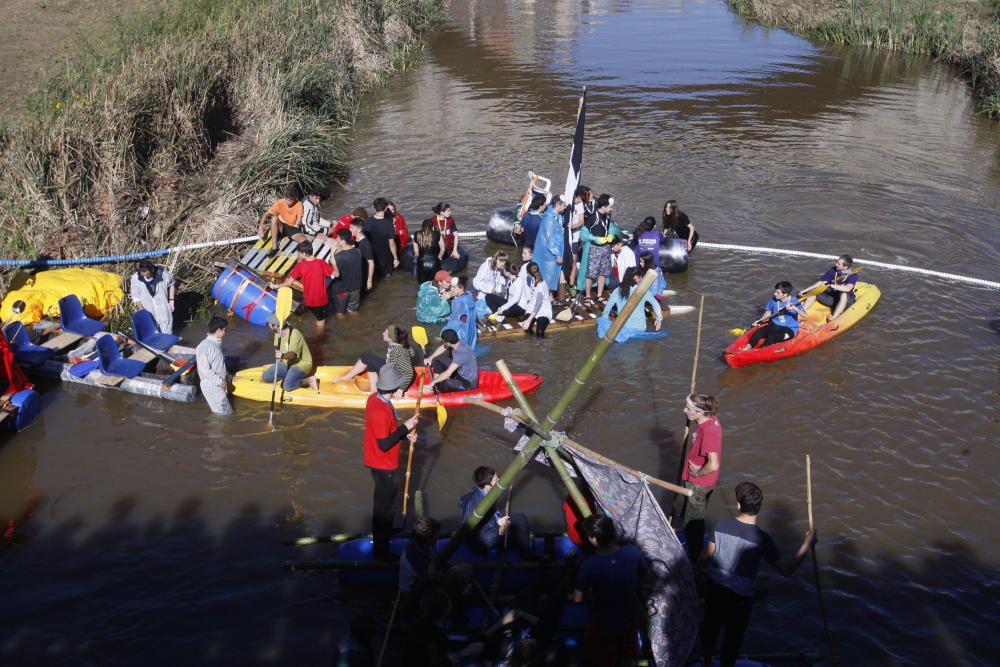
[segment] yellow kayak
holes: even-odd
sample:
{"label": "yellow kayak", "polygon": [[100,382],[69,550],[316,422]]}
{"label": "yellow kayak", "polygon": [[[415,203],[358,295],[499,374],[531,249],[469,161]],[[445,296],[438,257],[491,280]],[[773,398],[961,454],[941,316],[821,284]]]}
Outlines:
{"label": "yellow kayak", "polygon": [[[370,392],[367,374],[363,374],[349,381],[335,382],[334,380],[351,370],[349,366],[321,366],[316,369],[315,375],[319,382],[318,391],[306,386],[284,394],[283,402],[306,406],[364,409]],[[491,402],[512,398],[512,393],[499,372],[481,369],[479,373],[479,386],[474,390],[454,392],[443,392],[439,394],[440,402],[447,407],[464,405],[469,397]],[[272,393],[272,383],[260,380],[266,366],[262,366],[238,371],[233,380],[235,396],[255,401],[270,402]],[[415,368],[416,373],[413,383],[401,399],[392,401],[397,409],[415,408],[420,376],[425,376],[425,383],[429,384],[427,368]],[[541,376],[533,374],[514,374],[513,378],[523,393],[533,392],[541,383]],[[435,395],[429,386],[425,386],[421,407],[431,409],[436,406]],[[282,391],[278,386],[278,398]]]}

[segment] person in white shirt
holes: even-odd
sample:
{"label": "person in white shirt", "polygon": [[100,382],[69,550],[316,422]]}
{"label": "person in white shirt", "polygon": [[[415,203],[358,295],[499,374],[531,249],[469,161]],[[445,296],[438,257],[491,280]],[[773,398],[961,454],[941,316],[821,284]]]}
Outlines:
{"label": "person in white shirt", "polygon": [[227,415],[232,414],[233,410],[228,399],[228,390],[231,377],[227,371],[221,345],[228,323],[226,319],[221,317],[214,317],[210,320],[207,337],[196,347],[196,360],[200,381],[200,388],[212,412],[216,414]]}
{"label": "person in white shirt", "polygon": [[138,262],[138,271],[131,276],[130,283],[131,298],[136,309],[144,309],[151,313],[161,333],[172,334],[173,317],[175,293],[175,283],[173,274],[165,268],[156,266],[146,258]]}
{"label": "person in white shirt", "polygon": [[550,292],[541,275],[537,263],[529,262],[526,267],[526,273],[524,277],[517,277],[508,294],[508,301],[495,312],[496,319],[506,316],[525,317],[520,323],[521,328],[527,333],[533,333],[539,337],[543,337],[546,329],[553,317]]}
{"label": "person in white shirt", "polygon": [[321,217],[319,207],[325,196],[318,188],[314,188],[302,201],[303,209],[303,214],[301,222],[301,229],[309,238],[314,239],[325,240],[331,223]]}
{"label": "person in white shirt", "polygon": [[477,292],[477,299],[485,303],[490,312],[494,311],[506,302],[512,274],[508,271],[508,256],[505,250],[498,250],[491,258],[481,264],[473,280],[473,286]]}
{"label": "person in white shirt", "polygon": [[621,284],[621,278],[625,275],[625,271],[629,268],[637,266],[636,257],[632,248],[625,244],[620,236],[616,236],[612,242],[612,251],[613,255],[612,274],[607,287],[614,288]]}

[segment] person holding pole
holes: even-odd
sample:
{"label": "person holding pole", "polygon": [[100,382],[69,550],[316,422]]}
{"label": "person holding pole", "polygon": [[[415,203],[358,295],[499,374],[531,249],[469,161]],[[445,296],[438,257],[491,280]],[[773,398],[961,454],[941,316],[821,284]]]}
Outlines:
{"label": "person holding pole", "polygon": [[759,487],[749,481],[738,484],[735,490],[738,515],[734,518],[724,517],[717,522],[699,559],[699,565],[704,565],[708,578],[705,600],[705,615],[701,633],[703,665],[711,666],[714,647],[720,632],[724,631],[720,655],[720,667],[730,667],[735,665],[750,617],[757,572],[762,559],[770,563],[778,572],[787,577],[793,574],[816,542],[815,530],[810,528],[795,555],[789,560],[782,560],[781,555],[769,534],[757,526],[757,517],[763,501],[763,495]]}
{"label": "person holding pole", "polygon": [[707,506],[718,478],[721,465],[722,443],[722,427],[717,416],[719,402],[714,396],[699,393],[690,395],[686,401],[684,413],[688,420],[696,423],[696,430],[684,466],[681,478],[683,486],[694,491],[690,498],[679,494],[675,497],[672,516],[680,522],[684,532],[689,556],[693,559],[700,553],[704,537]]}
{"label": "person holding pole", "polygon": [[[521,513],[507,514],[502,515],[495,505],[483,515],[467,544],[476,551],[484,553],[494,548],[505,548],[509,541],[508,535],[513,534],[513,544],[519,551],[523,560],[535,560],[530,535],[530,530],[527,517]],[[463,513],[463,522],[469,519],[479,504],[499,481],[495,468],[484,466],[475,468],[473,476],[475,487],[459,499],[458,505]]]}
{"label": "person holding pole", "polygon": [[389,545],[395,517],[398,512],[400,442],[405,438],[409,440],[411,448],[416,440],[417,414],[399,425],[396,411],[389,398],[404,382],[403,375],[393,366],[388,364],[380,371],[377,383],[377,392],[369,395],[365,410],[364,465],[369,468],[374,482],[372,525],[375,559],[390,560]]}

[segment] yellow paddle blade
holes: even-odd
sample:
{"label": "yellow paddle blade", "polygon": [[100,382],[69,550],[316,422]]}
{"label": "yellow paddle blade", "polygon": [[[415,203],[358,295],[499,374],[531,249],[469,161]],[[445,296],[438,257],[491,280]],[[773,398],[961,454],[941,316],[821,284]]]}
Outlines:
{"label": "yellow paddle blade", "polygon": [[573,316],[573,311],[571,307],[567,307],[561,311],[557,314],[556,313],[555,319],[560,322],[568,322],[572,320]]}
{"label": "yellow paddle blade", "polygon": [[416,325],[411,328],[411,334],[415,342],[422,347],[425,348],[429,342],[427,333],[424,327]]}
{"label": "yellow paddle blade", "polygon": [[436,407],[438,426],[439,424],[439,430],[443,429],[446,423],[448,418],[448,414],[446,408],[442,404],[438,403]]}
{"label": "yellow paddle blade", "polygon": [[747,332],[743,329],[739,328],[734,328],[730,330],[729,329],[729,333],[734,336],[739,336],[744,334]]}
{"label": "yellow paddle blade", "polygon": [[288,317],[292,310],[293,293],[291,287],[284,286],[278,289],[276,303],[275,316],[279,322],[279,327]]}

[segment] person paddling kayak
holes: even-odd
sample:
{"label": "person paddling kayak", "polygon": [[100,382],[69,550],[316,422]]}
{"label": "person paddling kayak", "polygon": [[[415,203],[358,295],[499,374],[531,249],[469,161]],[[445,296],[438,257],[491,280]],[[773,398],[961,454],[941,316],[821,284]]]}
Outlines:
{"label": "person paddling kayak", "polygon": [[835,321],[855,300],[855,289],[858,278],[857,271],[852,270],[853,260],[850,255],[844,254],[839,257],[834,265],[827,270],[820,280],[801,291],[800,295],[816,289],[825,284],[827,287],[825,291],[818,295],[807,298],[804,304],[804,309],[808,310],[814,302],[818,301],[823,305],[828,307],[832,311],[827,321]]}
{"label": "person paddling kayak", "polygon": [[799,316],[804,318],[807,314],[800,304],[797,298],[792,296],[793,288],[792,284],[786,281],[781,281],[775,285],[773,298],[769,300],[765,307],[765,312],[751,326],[756,326],[764,324],[753,333],[743,350],[749,350],[757,347],[763,342],[763,346],[768,346],[792,339],[797,335],[799,328]]}

